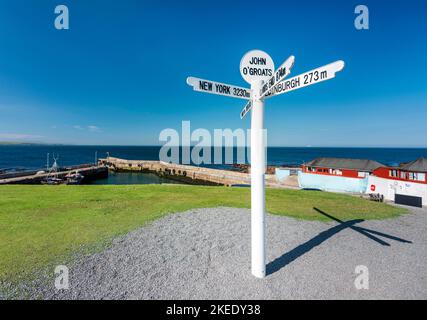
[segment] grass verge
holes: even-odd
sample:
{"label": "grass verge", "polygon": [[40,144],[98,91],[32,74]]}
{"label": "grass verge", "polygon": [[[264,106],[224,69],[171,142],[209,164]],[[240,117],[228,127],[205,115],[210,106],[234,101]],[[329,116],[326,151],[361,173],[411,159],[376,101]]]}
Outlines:
{"label": "grass verge", "polygon": [[[37,269],[55,263],[60,263],[83,248],[98,250],[118,235],[124,234],[166,214],[192,209],[222,206],[246,208],[250,208],[250,188],[211,187],[174,185],[90,186],[11,186],[0,186],[0,281],[12,283],[30,276]],[[267,189],[267,212],[302,219],[327,221],[326,217],[315,211],[314,206],[342,220],[359,219],[384,219],[398,216],[407,210],[385,204],[373,202],[346,195],[314,191],[275,189]]]}

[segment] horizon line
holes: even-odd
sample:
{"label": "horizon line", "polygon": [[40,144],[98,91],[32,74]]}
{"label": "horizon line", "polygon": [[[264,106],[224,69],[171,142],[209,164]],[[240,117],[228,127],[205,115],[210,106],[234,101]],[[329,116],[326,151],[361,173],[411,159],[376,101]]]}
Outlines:
{"label": "horizon line", "polygon": [[[27,145],[50,146],[80,146],[97,147],[95,146],[104,147],[163,147],[163,145],[149,144],[84,144],[62,143],[54,143],[32,142],[24,142],[4,141],[0,141],[0,146]],[[308,148],[306,149],[315,148],[379,148],[385,148],[408,149],[427,149],[427,146],[324,146],[320,145],[300,146],[271,145],[266,148]],[[251,146],[218,146],[214,145],[209,147],[242,148],[248,148]],[[170,147],[194,147],[197,145],[175,145]]]}

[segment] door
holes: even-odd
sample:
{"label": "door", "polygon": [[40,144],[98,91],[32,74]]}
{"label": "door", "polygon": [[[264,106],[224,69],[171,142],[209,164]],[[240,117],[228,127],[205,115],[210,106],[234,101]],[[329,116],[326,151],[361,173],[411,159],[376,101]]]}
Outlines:
{"label": "door", "polygon": [[395,202],[396,204],[400,204],[417,207],[422,207],[422,199],[421,197],[398,194],[395,194]]}
{"label": "door", "polygon": [[396,192],[395,187],[394,185],[389,185],[388,193],[387,198],[388,199],[393,201],[395,200],[395,196]]}

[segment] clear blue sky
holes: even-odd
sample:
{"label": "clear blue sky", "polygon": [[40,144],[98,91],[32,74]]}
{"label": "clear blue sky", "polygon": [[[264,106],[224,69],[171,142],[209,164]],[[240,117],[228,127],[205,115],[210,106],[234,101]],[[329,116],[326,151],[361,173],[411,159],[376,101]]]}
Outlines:
{"label": "clear blue sky", "polygon": [[[132,1],[0,0],[0,140],[39,141],[52,143],[94,144],[157,145],[160,131],[166,128],[180,129],[182,120],[191,120],[192,128],[249,128],[249,118],[242,120],[238,117],[245,101],[193,92],[184,80],[190,75],[247,87],[239,72],[239,62],[244,53],[255,48],[269,52],[278,67],[291,53],[296,56],[292,76],[339,59],[346,61],[346,67],[335,79],[268,100],[266,108],[266,123],[270,146],[427,146],[427,22],[427,1],[413,1],[257,1]],[[70,30],[57,31],[54,27],[54,7],[65,3],[70,9]],[[370,30],[357,31],[354,26],[354,9],[357,4],[366,4],[370,11]]]}

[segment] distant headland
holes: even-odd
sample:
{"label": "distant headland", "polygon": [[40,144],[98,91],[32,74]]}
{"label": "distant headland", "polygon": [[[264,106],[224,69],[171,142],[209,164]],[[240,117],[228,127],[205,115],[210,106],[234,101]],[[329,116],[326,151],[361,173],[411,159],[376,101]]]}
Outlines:
{"label": "distant headland", "polygon": [[4,141],[0,141],[0,145],[24,145],[35,146],[42,145],[40,146],[49,145],[57,145],[61,146],[65,144],[54,144],[39,142],[24,142]]}

